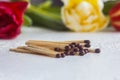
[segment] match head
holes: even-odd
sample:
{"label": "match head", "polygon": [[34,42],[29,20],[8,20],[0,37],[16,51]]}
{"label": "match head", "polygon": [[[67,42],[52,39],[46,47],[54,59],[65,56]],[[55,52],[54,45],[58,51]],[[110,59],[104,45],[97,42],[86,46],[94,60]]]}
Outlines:
{"label": "match head", "polygon": [[61,53],[61,57],[64,58],[65,56],[65,54],[63,53]]}
{"label": "match head", "polygon": [[75,44],[77,43],[73,42],[69,45],[77,45]]}
{"label": "match head", "polygon": [[88,53],[88,49],[84,49],[80,51],[79,50],[79,55],[82,56],[83,56]]}
{"label": "match head", "polygon": [[72,51],[71,50],[70,55],[74,55],[76,54]]}
{"label": "match head", "polygon": [[84,43],[90,43],[90,40],[84,40]]}
{"label": "match head", "polygon": [[95,53],[100,53],[101,52],[99,48],[97,49],[95,49]]}
{"label": "match head", "polygon": [[65,55],[69,55],[69,52],[67,51],[64,52]]}
{"label": "match head", "polygon": [[81,56],[84,56],[86,54],[79,52],[80,57]]}
{"label": "match head", "polygon": [[74,48],[73,50],[74,52],[78,52],[79,50],[79,48]]}
{"label": "match head", "polygon": [[56,58],[60,58],[62,56],[60,54],[56,54]]}
{"label": "match head", "polygon": [[79,47],[81,45],[77,44],[76,43],[75,47]]}
{"label": "match head", "polygon": [[75,46],[71,44],[70,45],[69,43],[69,47],[72,48]]}
{"label": "match head", "polygon": [[54,51],[60,52],[61,50],[61,49],[56,47],[55,49],[54,47]]}
{"label": "match head", "polygon": [[86,47],[88,48],[92,46],[89,44],[85,44],[85,48]]}
{"label": "match head", "polygon": [[65,46],[65,51],[68,51],[70,48],[70,46]]}
{"label": "match head", "polygon": [[78,48],[80,50],[82,50],[83,49],[81,45],[79,45]]}
{"label": "match head", "polygon": [[90,51],[88,49],[84,49],[84,52],[87,53]]}

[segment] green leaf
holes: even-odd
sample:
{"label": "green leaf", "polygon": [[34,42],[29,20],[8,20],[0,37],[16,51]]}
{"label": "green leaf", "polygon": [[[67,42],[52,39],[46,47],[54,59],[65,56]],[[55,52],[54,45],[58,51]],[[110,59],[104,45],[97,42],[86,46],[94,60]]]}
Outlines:
{"label": "green leaf", "polygon": [[41,3],[38,5],[37,6],[37,7],[42,8],[47,8],[51,6],[52,4],[52,0],[46,0],[45,2]]}
{"label": "green leaf", "polygon": [[[50,11],[43,9],[39,8],[35,6],[32,6],[28,9],[34,11],[39,14],[43,15],[44,17],[48,17],[52,19],[61,20],[61,18],[60,14],[56,14],[58,13],[54,11],[55,12],[53,12],[49,10]],[[54,7],[53,9],[55,10]]]}
{"label": "green leaf", "polygon": [[23,25],[26,26],[31,26],[32,24],[32,20],[29,16],[25,15],[22,17],[24,18],[24,22]]}
{"label": "green leaf", "polygon": [[30,16],[31,17],[33,21],[33,25],[42,27],[54,30],[58,30],[59,31],[64,30],[68,30],[63,23],[61,19],[60,13],[58,14],[55,13],[55,10],[54,12],[46,10],[42,8],[38,8],[38,7],[32,5],[31,7],[27,9],[26,14]]}
{"label": "green leaf", "polygon": [[111,0],[113,1],[108,1],[104,2],[104,6],[103,13],[106,15],[108,15],[110,10],[116,3],[120,2],[119,0]]}

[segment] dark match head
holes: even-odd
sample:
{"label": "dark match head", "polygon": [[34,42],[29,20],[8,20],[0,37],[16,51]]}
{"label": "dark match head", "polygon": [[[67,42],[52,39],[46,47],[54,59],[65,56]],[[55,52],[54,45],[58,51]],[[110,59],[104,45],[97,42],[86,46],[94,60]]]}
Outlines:
{"label": "dark match head", "polygon": [[88,48],[92,46],[89,44],[85,44],[84,48],[85,47],[87,47]]}
{"label": "dark match head", "polygon": [[64,58],[65,56],[64,52],[63,54],[62,52],[61,57]]}
{"label": "dark match head", "polygon": [[84,43],[90,43],[90,40],[84,40]]}
{"label": "dark match head", "polygon": [[77,43],[73,42],[69,45],[77,45],[75,44]]}
{"label": "dark match head", "polygon": [[80,57],[81,56],[85,55],[83,54],[83,50],[80,50],[79,53]]}
{"label": "dark match head", "polygon": [[66,50],[64,53],[65,55],[69,55],[69,54]]}
{"label": "dark match head", "polygon": [[78,48],[74,48],[73,50],[74,52],[78,52],[80,50]]}
{"label": "dark match head", "polygon": [[54,48],[54,51],[60,52],[62,50],[59,48]]}
{"label": "dark match head", "polygon": [[62,56],[60,54],[56,54],[56,58],[60,58]]}
{"label": "dark match head", "polygon": [[99,48],[97,49],[95,49],[95,53],[100,53],[101,52]]}
{"label": "dark match head", "polygon": [[81,45],[79,45],[78,48],[80,50],[82,50],[83,49]]}
{"label": "dark match head", "polygon": [[76,54],[72,51],[71,50],[70,55],[74,55]]}
{"label": "dark match head", "polygon": [[73,42],[72,43],[68,45],[72,48],[73,48],[77,45],[75,44],[77,43]]}
{"label": "dark match head", "polygon": [[82,49],[84,50],[79,51],[79,55],[82,56],[83,56],[88,53],[86,49]]}
{"label": "dark match head", "polygon": [[88,49],[84,49],[84,52],[87,53],[90,51]]}
{"label": "dark match head", "polygon": [[69,43],[69,47],[72,48],[75,46],[71,44],[70,45]]}
{"label": "dark match head", "polygon": [[68,51],[70,48],[70,46],[65,46],[65,51]]}
{"label": "dark match head", "polygon": [[79,47],[81,45],[77,44],[76,43],[75,47]]}
{"label": "dark match head", "polygon": [[79,52],[80,57],[81,56],[82,56],[86,55],[82,52]]}

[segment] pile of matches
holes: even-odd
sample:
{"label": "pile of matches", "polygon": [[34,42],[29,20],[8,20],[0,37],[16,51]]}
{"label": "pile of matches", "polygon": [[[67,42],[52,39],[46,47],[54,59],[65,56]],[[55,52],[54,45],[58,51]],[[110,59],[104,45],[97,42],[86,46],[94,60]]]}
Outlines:
{"label": "pile of matches", "polygon": [[12,51],[22,53],[26,53],[35,54],[47,56],[57,58],[64,58],[66,56],[73,55],[71,56],[75,55],[79,56],[83,56],[88,53],[100,53],[100,49],[96,48],[98,49],[90,49],[91,45],[90,46],[90,41],[88,40],[84,40],[68,41],[59,42],[47,41],[42,41],[34,40],[30,40],[25,43],[27,45],[25,46],[20,46],[14,49],[10,49],[10,51]]}

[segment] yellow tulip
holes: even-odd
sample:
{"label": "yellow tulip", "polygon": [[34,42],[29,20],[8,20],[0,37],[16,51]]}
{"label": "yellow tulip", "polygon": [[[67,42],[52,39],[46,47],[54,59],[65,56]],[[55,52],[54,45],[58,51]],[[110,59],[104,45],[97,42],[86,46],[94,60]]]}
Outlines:
{"label": "yellow tulip", "polygon": [[102,12],[104,5],[102,1],[100,0],[62,0],[64,4],[64,6],[63,6],[61,11],[62,13],[62,17],[63,21],[66,26],[67,27],[72,30],[78,32],[90,32],[99,31],[105,28],[106,28],[107,24],[108,26],[109,21],[109,17],[105,16]]}

